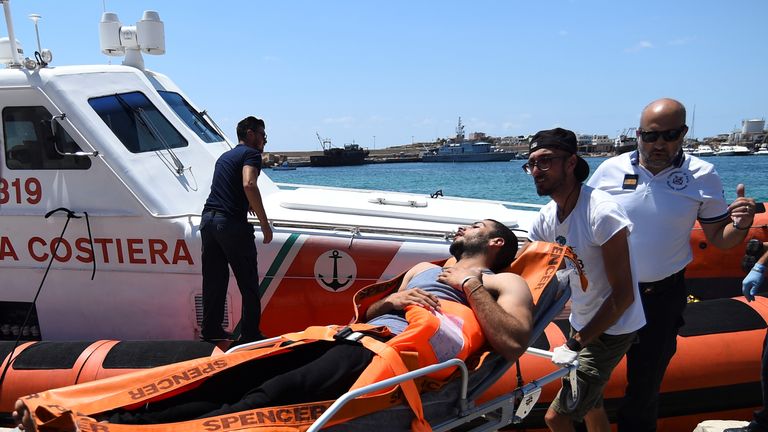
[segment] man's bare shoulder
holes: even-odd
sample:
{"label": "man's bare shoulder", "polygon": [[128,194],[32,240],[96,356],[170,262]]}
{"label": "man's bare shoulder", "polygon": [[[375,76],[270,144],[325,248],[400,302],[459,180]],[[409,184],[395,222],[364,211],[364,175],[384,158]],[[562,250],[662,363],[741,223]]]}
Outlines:
{"label": "man's bare shoulder", "polygon": [[414,276],[428,269],[438,267],[438,266],[432,263],[428,262],[422,262],[415,265],[408,270],[405,274],[401,283],[399,290],[407,289],[407,285]]}
{"label": "man's bare shoulder", "polygon": [[527,284],[525,280],[519,275],[515,273],[507,272],[488,275],[486,275],[482,278],[485,280],[490,280],[496,283],[506,286],[522,286],[527,288]]}
{"label": "man's bare shoulder", "polygon": [[497,292],[500,294],[509,294],[526,297],[530,297],[530,290],[525,280],[520,276],[514,273],[505,272],[491,275],[487,275],[482,278],[487,288]]}

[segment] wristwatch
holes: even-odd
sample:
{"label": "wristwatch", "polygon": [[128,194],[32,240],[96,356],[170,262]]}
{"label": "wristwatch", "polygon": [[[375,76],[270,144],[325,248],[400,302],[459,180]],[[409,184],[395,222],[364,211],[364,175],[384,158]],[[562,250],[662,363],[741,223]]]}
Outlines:
{"label": "wristwatch", "polygon": [[577,340],[572,337],[567,340],[565,344],[571,351],[578,352],[582,350],[583,348],[582,344]]}

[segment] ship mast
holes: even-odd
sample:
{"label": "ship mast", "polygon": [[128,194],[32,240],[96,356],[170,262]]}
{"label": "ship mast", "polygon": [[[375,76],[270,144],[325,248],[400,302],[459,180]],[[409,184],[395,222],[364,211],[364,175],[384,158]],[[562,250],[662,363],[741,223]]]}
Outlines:
{"label": "ship mast", "polygon": [[316,135],[321,145],[323,151],[324,150],[330,150],[332,146],[331,144],[331,140],[327,138],[321,138],[318,131],[317,133],[316,131]]}
{"label": "ship mast", "polygon": [[458,124],[456,128],[456,138],[458,142],[459,142],[463,141],[465,137],[464,130],[464,126],[461,121],[461,117],[459,117],[458,120]]}

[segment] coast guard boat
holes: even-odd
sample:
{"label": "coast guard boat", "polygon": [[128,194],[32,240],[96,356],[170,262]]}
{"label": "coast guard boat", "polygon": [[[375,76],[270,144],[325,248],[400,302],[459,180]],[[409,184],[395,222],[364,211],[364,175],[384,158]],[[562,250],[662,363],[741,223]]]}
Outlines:
{"label": "coast guard boat", "polygon": [[[0,74],[2,149],[0,153],[0,266],[3,276],[0,298],[0,340],[66,340],[88,338],[139,339],[196,339],[201,318],[200,213],[207,196],[216,157],[234,145],[207,114],[165,75],[145,69],[142,54],[159,55],[165,52],[163,24],[157,13],[149,10],[135,26],[123,26],[115,14],[105,12],[99,25],[101,50],[108,55],[125,57],[122,65],[51,66],[51,52],[41,49],[33,59],[24,59],[10,27]],[[311,324],[335,323],[347,317],[350,294],[365,285],[391,277],[419,261],[444,258],[456,226],[491,217],[517,230],[522,239],[536,214],[538,205],[435,196],[309,186],[280,188],[263,172],[258,181],[275,234],[274,242],[263,246],[257,229],[264,332],[275,335]],[[239,294],[232,277],[226,312],[227,328],[234,331],[240,311]],[[725,269],[705,272],[734,280],[741,276]],[[741,253],[735,252],[732,260],[737,263]]]}
{"label": "coast guard boat", "polygon": [[[216,158],[234,145],[216,125],[168,76],[145,69],[142,54],[164,54],[164,29],[157,13],[148,11],[135,26],[123,26],[115,14],[105,12],[100,23],[101,50],[107,55],[125,55],[123,65],[51,66],[51,52],[39,50],[36,60],[24,59],[10,27],[0,74],[0,103],[2,138],[0,157],[0,267],[3,277],[0,293],[0,340],[135,339],[196,339],[201,315],[200,213],[208,194]],[[367,284],[390,277],[421,260],[444,258],[455,227],[491,217],[524,232],[537,207],[478,200],[305,186],[281,189],[263,172],[258,181],[276,238],[264,246],[258,231],[264,333],[273,335],[315,324],[334,323],[348,318],[351,294]],[[240,312],[239,295],[232,277],[227,305],[226,328],[235,330]]]}
{"label": "coast guard boat", "polygon": [[[0,181],[0,340],[22,342],[15,355],[54,346],[55,341],[108,339],[148,341],[173,339],[190,341],[198,338],[201,316],[200,213],[208,194],[216,158],[234,145],[210,118],[168,76],[145,69],[142,54],[156,55],[165,53],[163,24],[156,12],[147,11],[135,26],[124,26],[115,14],[104,13],[100,25],[101,50],[107,55],[125,55],[123,65],[51,66],[52,53],[39,49],[32,58],[25,58],[12,30],[8,0],[0,0],[6,11],[9,37],[1,47],[0,94],[1,130]],[[528,204],[375,191],[308,186],[279,187],[263,172],[258,181],[270,222],[251,219],[253,224],[272,223],[275,240],[265,246],[257,229],[264,333],[271,336],[314,325],[348,322],[352,295],[361,287],[393,277],[419,261],[445,259],[456,226],[491,217],[513,228],[524,239],[539,207]],[[687,273],[691,288],[700,290],[702,298],[740,295],[742,247],[725,253],[708,246],[699,227],[693,229],[691,240],[696,256]],[[735,366],[758,379],[759,351],[767,310],[762,298],[754,314],[762,326],[751,332],[744,360]],[[240,313],[239,293],[231,277],[225,326],[235,331]],[[768,241],[768,221],[763,214],[751,229],[749,237]],[[681,381],[700,384],[705,381],[689,376],[693,368],[680,364]],[[561,344],[565,336],[555,327],[546,331],[553,347]],[[0,346],[0,366],[7,367],[13,349]],[[63,361],[81,351],[58,352],[48,360]],[[2,404],[10,404],[17,395],[6,386]],[[683,398],[690,391],[682,385],[672,388]],[[716,345],[714,336],[704,339],[707,347]],[[701,412],[717,411],[721,406],[707,406]],[[754,407],[752,399],[736,408]],[[17,374],[15,361],[8,374]],[[26,342],[46,340],[49,345]],[[612,387],[620,392],[620,380]],[[727,386],[726,379],[715,384]]]}

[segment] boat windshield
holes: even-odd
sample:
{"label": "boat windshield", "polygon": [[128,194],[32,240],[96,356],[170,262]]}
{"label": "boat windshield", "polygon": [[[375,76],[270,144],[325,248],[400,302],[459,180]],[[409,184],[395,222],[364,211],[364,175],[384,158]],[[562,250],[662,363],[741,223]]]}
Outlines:
{"label": "boat windshield", "polygon": [[221,134],[204,118],[203,114],[194,109],[180,94],[167,91],[159,91],[160,96],[164,99],[184,123],[206,143],[220,142],[225,140]]}
{"label": "boat windshield", "polygon": [[188,142],[157,109],[143,93],[136,92],[119,94],[88,99],[92,107],[128,150],[133,153],[138,153],[164,150],[189,146]]}

